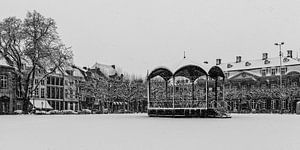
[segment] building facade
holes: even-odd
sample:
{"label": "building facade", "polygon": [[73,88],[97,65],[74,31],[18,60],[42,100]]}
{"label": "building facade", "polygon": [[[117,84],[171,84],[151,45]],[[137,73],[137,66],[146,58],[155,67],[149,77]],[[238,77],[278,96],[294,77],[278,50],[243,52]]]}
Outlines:
{"label": "building facade", "polygon": [[[217,64],[224,71],[225,77],[225,81],[219,81],[218,92],[218,99],[222,100],[223,99],[228,103],[228,109],[232,112],[285,112],[294,113],[296,108],[296,102],[300,100],[300,62],[298,58],[294,58],[290,49],[286,56],[269,58],[267,53],[263,53],[262,58],[253,60],[242,60],[241,56],[237,56],[235,62],[221,63],[221,59],[217,59]],[[213,85],[210,86],[214,89]]]}
{"label": "building facade", "polygon": [[[59,72],[56,72],[48,75],[47,77],[43,78],[43,74],[39,74],[36,78],[34,82],[34,87],[37,87],[36,88],[33,93],[33,97],[31,99],[31,103],[40,109],[44,109],[65,110],[71,110],[76,111],[80,110],[80,102],[82,99],[81,93],[80,93],[78,88],[79,88],[78,84],[85,81],[82,75],[77,73],[77,70],[73,69],[71,69],[63,73]],[[44,104],[44,107],[40,105],[41,103]]]}
{"label": "building facade", "polygon": [[16,88],[15,73],[14,68],[9,66],[4,59],[0,59],[0,114],[5,114],[12,113],[15,108],[17,107],[15,103],[16,99]]}

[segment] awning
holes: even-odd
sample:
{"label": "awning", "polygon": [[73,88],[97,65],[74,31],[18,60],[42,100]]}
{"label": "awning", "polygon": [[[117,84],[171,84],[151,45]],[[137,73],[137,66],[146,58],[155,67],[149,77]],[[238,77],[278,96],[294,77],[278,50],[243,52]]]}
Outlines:
{"label": "awning", "polygon": [[30,100],[31,104],[35,107],[33,108],[40,109],[53,109],[49,104],[47,100]]}

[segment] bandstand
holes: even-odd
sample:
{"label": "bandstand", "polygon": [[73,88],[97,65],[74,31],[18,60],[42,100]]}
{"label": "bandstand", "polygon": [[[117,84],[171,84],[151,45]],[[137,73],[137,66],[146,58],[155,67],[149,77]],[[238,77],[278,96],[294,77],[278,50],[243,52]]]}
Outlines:
{"label": "bandstand", "polygon": [[[217,66],[210,66],[204,63],[202,64],[195,63],[185,58],[177,66],[172,69],[162,66],[163,67],[158,67],[152,70],[147,76],[148,113],[149,117],[222,117],[230,117],[228,114],[219,110],[224,110],[221,105],[219,105],[217,89],[218,80],[224,80],[224,74],[221,68]],[[208,84],[209,80],[215,81],[214,100],[209,102],[208,97],[209,93]]]}

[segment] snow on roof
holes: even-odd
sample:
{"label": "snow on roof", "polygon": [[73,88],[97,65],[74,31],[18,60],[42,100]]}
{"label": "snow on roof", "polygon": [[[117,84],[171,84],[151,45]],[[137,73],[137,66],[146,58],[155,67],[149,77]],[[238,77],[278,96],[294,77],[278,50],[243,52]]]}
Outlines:
{"label": "snow on roof", "polygon": [[82,73],[77,69],[73,69],[74,73],[73,71],[73,76],[80,77],[84,77]]}
{"label": "snow on roof", "polygon": [[[280,66],[280,57],[272,57],[274,58],[263,59],[259,59],[243,61],[236,63],[238,62],[221,63],[223,64],[218,65],[221,69],[225,71],[242,70],[252,69],[259,68],[264,68],[269,67]],[[297,60],[297,59],[286,57],[282,57],[282,66],[299,65],[300,65],[300,61]]]}
{"label": "snow on roof", "polygon": [[0,57],[0,66],[9,67],[11,67],[3,57]]}
{"label": "snow on roof", "polygon": [[96,68],[100,69],[100,70],[104,75],[109,76],[115,75],[117,72],[115,68],[113,68],[113,65],[109,65],[101,64],[96,62],[91,68],[92,69],[96,69]]}

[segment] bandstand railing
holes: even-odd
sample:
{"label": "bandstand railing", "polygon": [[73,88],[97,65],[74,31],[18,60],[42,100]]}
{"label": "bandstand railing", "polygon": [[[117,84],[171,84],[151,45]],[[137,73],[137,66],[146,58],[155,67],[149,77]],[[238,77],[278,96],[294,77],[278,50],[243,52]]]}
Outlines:
{"label": "bandstand railing", "polygon": [[173,106],[173,100],[164,101],[154,100],[155,101],[150,101],[150,103],[149,108],[153,109],[158,108],[167,108],[165,109],[174,108],[198,108],[202,109],[206,108],[207,105],[205,100],[175,100]]}

